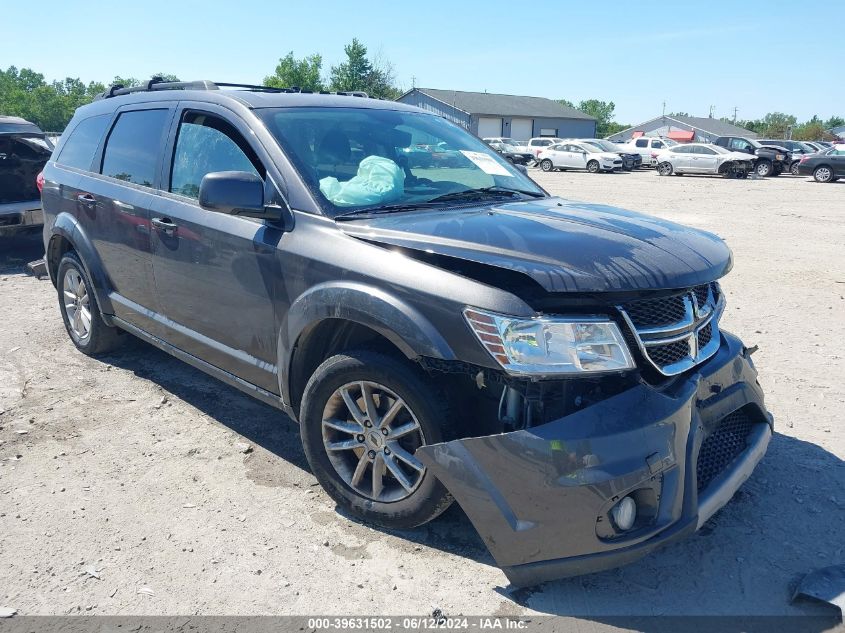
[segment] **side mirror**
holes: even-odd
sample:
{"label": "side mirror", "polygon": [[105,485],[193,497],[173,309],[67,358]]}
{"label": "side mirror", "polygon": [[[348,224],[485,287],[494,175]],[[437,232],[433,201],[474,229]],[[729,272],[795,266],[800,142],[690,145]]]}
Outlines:
{"label": "side mirror", "polygon": [[518,164],[513,166],[521,172],[526,175],[528,175],[528,171],[525,165],[523,164]]}
{"label": "side mirror", "polygon": [[201,182],[199,192],[199,203],[202,208],[225,214],[266,219],[278,219],[279,215],[278,210],[265,208],[264,195],[265,184],[257,175],[247,172],[229,171],[206,173]]}

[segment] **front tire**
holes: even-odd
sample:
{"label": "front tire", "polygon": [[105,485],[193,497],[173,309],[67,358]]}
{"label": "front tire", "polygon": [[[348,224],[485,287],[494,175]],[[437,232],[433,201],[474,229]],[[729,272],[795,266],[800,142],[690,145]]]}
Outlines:
{"label": "front tire", "polygon": [[433,519],[447,509],[453,500],[447,489],[413,456],[416,449],[423,445],[439,443],[452,438],[452,418],[445,398],[430,383],[420,369],[403,360],[372,351],[360,350],[333,356],[320,365],[309,380],[304,392],[300,416],[303,447],[312,472],[326,491],[343,510],[365,521],[395,529],[415,527]]}
{"label": "front tire", "polygon": [[599,171],[600,167],[598,161],[594,160],[590,160],[587,164],[586,168],[589,173],[596,173]]}
{"label": "front tire", "polygon": [[758,176],[763,177],[770,177],[773,173],[773,166],[770,160],[761,160],[756,164],[755,169]]}
{"label": "front tire", "polygon": [[674,170],[672,165],[668,162],[663,162],[657,165],[657,173],[661,176],[668,176],[672,175]]}
{"label": "front tire", "polygon": [[550,159],[543,159],[540,163],[540,167],[543,172],[550,172],[554,170],[554,165]]}
{"label": "front tire", "polygon": [[120,345],[122,341],[119,330],[106,324],[102,318],[89,276],[75,252],[71,251],[63,256],[58,266],[56,280],[61,315],[67,332],[77,349],[86,355],[95,356],[111,351]]}
{"label": "front tire", "polygon": [[834,173],[832,168],[826,165],[822,165],[815,168],[813,172],[813,177],[817,182],[822,183],[828,183],[833,182],[834,178],[833,173]]}
{"label": "front tire", "polygon": [[799,163],[798,161],[792,163],[790,167],[790,171],[791,175],[796,176],[800,175],[799,174],[798,167]]}

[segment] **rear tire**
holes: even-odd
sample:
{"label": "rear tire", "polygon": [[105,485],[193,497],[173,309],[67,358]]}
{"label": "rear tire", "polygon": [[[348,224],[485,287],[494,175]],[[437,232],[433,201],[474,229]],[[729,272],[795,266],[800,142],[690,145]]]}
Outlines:
{"label": "rear tire", "polygon": [[60,310],[65,327],[71,340],[79,351],[90,356],[97,356],[113,350],[122,343],[121,331],[114,327],[107,325],[103,320],[89,276],[81,261],[74,251],[70,251],[63,256],[58,266],[56,281]]}
{"label": "rear tire", "polygon": [[586,168],[589,173],[598,173],[598,172],[600,168],[598,161],[594,160],[590,160],[587,164]]}
{"label": "rear tire", "polygon": [[[300,414],[302,444],[312,472],[332,499],[347,512],[365,521],[395,529],[415,527],[432,520],[448,508],[454,499],[439,481],[412,456],[420,445],[434,444],[452,439],[454,431],[453,420],[446,398],[435,388],[419,368],[402,359],[367,350],[358,350],[333,356],[319,366],[305,386]],[[395,405],[400,410],[385,424],[388,434],[379,428]],[[367,406],[368,397],[373,409]]]}
{"label": "rear tire", "polygon": [[554,165],[550,159],[543,159],[540,163],[540,167],[543,172],[550,172],[554,170]]}
{"label": "rear tire", "polygon": [[657,171],[658,175],[663,176],[669,176],[673,174],[674,170],[673,166],[668,162],[663,162],[657,165]]}
{"label": "rear tire", "polygon": [[815,168],[813,172],[813,177],[817,182],[822,183],[829,183],[835,181],[833,169],[826,165],[822,165]]}
{"label": "rear tire", "polygon": [[796,161],[791,164],[790,169],[790,174],[794,176],[798,176],[799,174],[798,167],[799,163],[800,162]]}

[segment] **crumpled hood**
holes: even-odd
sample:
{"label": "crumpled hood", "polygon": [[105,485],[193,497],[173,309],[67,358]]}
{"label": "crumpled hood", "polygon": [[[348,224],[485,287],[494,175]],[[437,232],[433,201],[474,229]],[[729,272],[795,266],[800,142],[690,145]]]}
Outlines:
{"label": "crumpled hood", "polygon": [[542,200],[494,204],[483,207],[399,213],[337,223],[347,234],[368,241],[462,259],[519,272],[529,276],[549,292],[597,292],[683,288],[718,279],[727,273],[732,265],[731,251],[722,240],[713,234],[645,215],[608,206],[548,198]]}

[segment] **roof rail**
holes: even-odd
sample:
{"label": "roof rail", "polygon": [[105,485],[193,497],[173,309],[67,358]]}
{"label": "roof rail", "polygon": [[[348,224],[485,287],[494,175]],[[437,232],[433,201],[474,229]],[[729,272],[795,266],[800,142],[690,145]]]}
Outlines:
{"label": "roof rail", "polygon": [[[186,81],[165,81],[161,76],[155,76],[143,84],[132,87],[126,87],[121,84],[114,84],[106,91],[97,96],[96,99],[105,99],[127,94],[165,90],[217,90],[221,88],[237,88],[257,92],[288,93],[294,93],[311,94],[315,91],[305,90],[298,87],[280,88],[258,85],[238,83],[213,82],[208,80]],[[317,94],[332,94],[357,97],[368,98],[368,93],[361,91],[340,91],[334,92],[321,91]]]}

